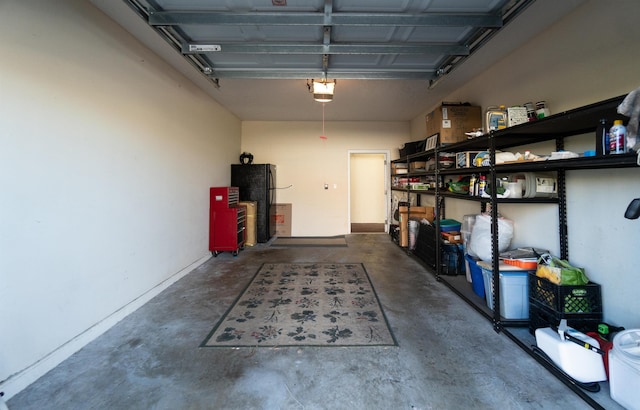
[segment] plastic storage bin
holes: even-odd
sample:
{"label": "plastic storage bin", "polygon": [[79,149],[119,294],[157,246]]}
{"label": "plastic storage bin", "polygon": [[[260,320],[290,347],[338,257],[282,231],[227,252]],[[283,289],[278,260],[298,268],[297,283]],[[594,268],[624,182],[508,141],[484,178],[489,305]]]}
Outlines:
{"label": "plastic storage bin", "polygon": [[472,230],[475,223],[476,217],[476,215],[464,215],[463,217],[463,221],[461,225],[461,231],[469,232],[469,234]]}
{"label": "plastic storage bin", "polygon": [[504,263],[528,270],[537,270],[537,262],[538,264],[537,258],[521,258],[519,259],[503,259]]}
{"label": "plastic storage bin", "polygon": [[[528,279],[528,275],[532,272],[529,270],[523,270],[511,265],[501,263],[499,266],[499,282],[500,290],[499,294],[500,314],[504,319],[529,319]],[[479,262],[482,271],[487,304],[490,309],[494,310],[493,291],[493,272],[489,263],[485,262]]]}
{"label": "plastic storage bin", "polygon": [[621,405],[630,410],[636,410],[640,409],[640,391],[637,386],[640,386],[640,329],[632,329],[618,333],[613,340],[613,347],[609,352],[609,372],[610,392],[611,398]]}
{"label": "plastic storage bin", "polygon": [[439,221],[440,225],[440,231],[443,232],[450,232],[455,231],[459,232],[461,227],[461,223],[453,219],[443,219]]}
{"label": "plastic storage bin", "polygon": [[466,253],[465,258],[469,266],[472,282],[472,288],[475,294],[483,298],[485,297],[484,278],[483,280],[482,270],[475,259],[470,256]]}

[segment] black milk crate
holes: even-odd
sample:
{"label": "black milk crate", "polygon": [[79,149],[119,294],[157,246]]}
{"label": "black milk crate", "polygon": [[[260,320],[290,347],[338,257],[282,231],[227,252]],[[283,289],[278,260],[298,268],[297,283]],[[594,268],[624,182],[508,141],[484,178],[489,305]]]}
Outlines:
{"label": "black milk crate", "polygon": [[436,265],[436,238],[435,229],[432,225],[420,224],[417,238],[415,248],[413,252],[418,257],[430,267],[435,269]]}
{"label": "black milk crate", "polygon": [[599,284],[591,282],[585,285],[558,285],[553,283],[547,279],[536,276],[535,273],[529,273],[529,297],[540,304],[560,314],[598,314],[602,316],[601,288]]}
{"label": "black milk crate", "polygon": [[560,313],[549,308],[541,304],[535,300],[529,297],[529,330],[531,334],[535,334],[535,329],[549,327],[557,327],[562,319],[566,319],[568,326],[584,333],[597,331],[598,326],[602,321],[602,313]]}
{"label": "black milk crate", "polygon": [[[436,269],[436,240],[437,237],[434,225],[420,224],[415,247],[413,253],[431,268]],[[441,241],[441,273],[444,275],[458,275],[466,273],[464,255],[461,244],[446,244]]]}

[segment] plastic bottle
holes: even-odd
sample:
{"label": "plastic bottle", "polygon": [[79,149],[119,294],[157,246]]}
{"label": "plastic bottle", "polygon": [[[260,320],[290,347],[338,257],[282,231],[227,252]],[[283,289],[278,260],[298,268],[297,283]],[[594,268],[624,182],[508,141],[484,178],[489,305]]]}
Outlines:
{"label": "plastic bottle", "polygon": [[478,186],[478,196],[483,196],[484,192],[485,194],[486,182],[486,178],[484,175],[480,175],[480,180]]}
{"label": "plastic bottle", "polygon": [[469,184],[469,195],[471,196],[475,196],[475,192],[476,182],[477,181],[476,176],[475,174],[472,174]]}
{"label": "plastic bottle", "polygon": [[527,111],[528,122],[529,121],[534,121],[538,119],[537,116],[534,106],[532,102],[528,102],[524,104],[524,105]]}
{"label": "plastic bottle", "polygon": [[506,110],[503,105],[499,107],[492,106],[487,109],[485,116],[485,122],[486,132],[495,131],[506,127],[507,118],[507,114]]}
{"label": "plastic bottle", "polygon": [[507,113],[506,106],[504,105],[499,105],[499,110],[504,113],[503,114],[502,118],[499,118],[497,124],[497,129],[503,129],[507,127]]}
{"label": "plastic bottle", "polygon": [[608,155],[610,152],[609,131],[606,123],[606,119],[600,119],[599,125],[596,130],[596,156]]}
{"label": "plastic bottle", "polygon": [[610,130],[609,134],[610,148],[610,154],[621,154],[626,152],[626,128],[623,124],[623,120],[615,120],[613,125]]}
{"label": "plastic bottle", "polygon": [[538,101],[536,104],[536,112],[538,119],[541,119],[550,116],[550,111],[546,104],[546,101]]}

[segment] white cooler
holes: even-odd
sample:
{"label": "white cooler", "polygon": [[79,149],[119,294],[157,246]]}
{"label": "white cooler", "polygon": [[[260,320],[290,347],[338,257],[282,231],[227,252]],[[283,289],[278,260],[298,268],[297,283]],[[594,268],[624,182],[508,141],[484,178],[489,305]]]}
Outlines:
{"label": "white cooler", "polygon": [[613,340],[613,346],[609,353],[609,371],[610,393],[612,399],[629,410],[640,410],[640,329],[632,329],[618,333]]}

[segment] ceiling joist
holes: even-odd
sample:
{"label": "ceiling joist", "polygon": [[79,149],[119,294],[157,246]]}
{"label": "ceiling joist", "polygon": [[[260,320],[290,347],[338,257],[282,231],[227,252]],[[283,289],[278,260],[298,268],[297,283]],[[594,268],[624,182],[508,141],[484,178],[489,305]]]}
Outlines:
{"label": "ceiling joist", "polygon": [[458,45],[416,44],[303,44],[280,44],[258,43],[221,43],[219,44],[185,44],[182,48],[182,54],[202,54],[222,52],[229,53],[274,54],[343,54],[347,55],[364,54],[444,54],[465,56],[469,54],[468,46]]}
{"label": "ceiling joist", "polygon": [[323,12],[258,12],[244,13],[201,11],[150,11],[148,23],[154,26],[181,25],[255,25],[259,26],[276,25],[315,26],[389,26],[412,27],[477,27],[498,28],[502,26],[502,17],[494,14],[465,14],[431,13],[406,14],[394,13],[360,13],[338,12],[329,13]]}
{"label": "ceiling joist", "polygon": [[276,70],[264,69],[243,70],[218,68],[207,73],[210,78],[231,79],[299,79],[320,78],[343,79],[370,80],[429,80],[435,77],[436,73],[432,70],[411,71],[403,70],[398,70],[394,71],[386,69],[382,70],[327,70],[326,73],[323,69],[313,70],[306,70],[294,69],[288,70],[280,69]]}

